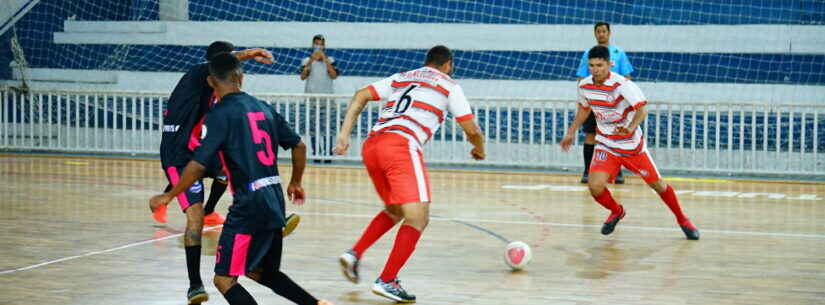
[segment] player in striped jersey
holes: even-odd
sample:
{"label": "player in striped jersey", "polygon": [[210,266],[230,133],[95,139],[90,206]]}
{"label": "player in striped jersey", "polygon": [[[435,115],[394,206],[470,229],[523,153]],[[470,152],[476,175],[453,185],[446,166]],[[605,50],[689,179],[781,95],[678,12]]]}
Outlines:
{"label": "player in striped jersey", "polygon": [[607,235],[613,232],[617,223],[625,216],[625,209],[615,201],[606,186],[623,166],[643,178],[648,185],[655,190],[674,214],[679,225],[689,240],[699,240],[699,232],[682,211],[673,187],[663,181],[646,147],[644,134],[640,127],[647,115],[645,96],[636,84],[620,75],[610,72],[610,56],[608,48],[601,46],[595,46],[589,50],[588,62],[591,75],[581,80],[578,85],[579,107],[575,117],[560,145],[566,152],[570,148],[575,132],[592,111],[595,115],[597,124],[596,149],[590,169],[589,187],[591,194],[597,202],[611,211],[602,228],[602,234]]}
{"label": "player in striped jersey", "polygon": [[411,255],[429,219],[430,186],[427,172],[423,159],[422,147],[438,129],[449,112],[463,129],[469,142],[474,146],[470,152],[472,159],[481,160],[485,158],[483,135],[475,121],[468,102],[461,87],[451,78],[453,53],[445,46],[435,46],[429,50],[424,67],[390,76],[356,92],[351,102],[337,140],[335,153],[344,154],[349,146],[349,138],[355,122],[369,100],[388,100],[382,109],[378,120],[363,145],[362,155],[364,163],[377,192],[386,206],[375,216],[353,248],[341,255],[340,260],[344,275],[353,282],[359,282],[358,269],[359,261],[366,250],[397,223],[403,220],[391,252],[381,276],[374,283],[372,291],[377,294],[402,303],[415,303],[415,296],[407,293],[399,284],[397,274]]}

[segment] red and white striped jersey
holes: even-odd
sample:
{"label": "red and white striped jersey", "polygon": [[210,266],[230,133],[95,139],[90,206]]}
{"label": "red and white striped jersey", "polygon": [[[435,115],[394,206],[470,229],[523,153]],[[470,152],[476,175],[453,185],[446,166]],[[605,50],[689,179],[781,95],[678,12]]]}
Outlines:
{"label": "red and white striped jersey", "polygon": [[646,99],[640,88],[633,82],[618,74],[611,72],[603,84],[599,85],[594,84],[592,76],[582,79],[578,84],[578,104],[585,109],[590,108],[595,116],[597,124],[596,145],[616,155],[634,155],[646,151],[644,136],[641,126],[628,135],[617,135],[616,127],[621,126],[626,127],[630,125],[636,110],[647,103]]}
{"label": "red and white striped jersey", "polygon": [[448,111],[459,122],[472,119],[473,115],[469,104],[461,87],[449,76],[431,67],[423,67],[418,69],[396,74],[367,86],[372,95],[373,100],[388,100],[381,109],[378,121],[372,129],[370,135],[387,131],[400,133],[411,136],[420,144],[426,143],[438,129],[445,118]]}

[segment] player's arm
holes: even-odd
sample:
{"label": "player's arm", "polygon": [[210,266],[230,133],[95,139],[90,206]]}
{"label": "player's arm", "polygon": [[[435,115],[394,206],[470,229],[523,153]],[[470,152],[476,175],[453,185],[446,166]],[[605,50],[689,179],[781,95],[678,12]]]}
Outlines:
{"label": "player's arm", "polygon": [[574,119],[560,143],[561,146],[564,151],[568,151],[573,141],[573,137],[575,133],[587,118],[590,114],[592,110],[590,107],[586,107],[579,105]]}
{"label": "player's arm", "polygon": [[174,186],[171,190],[159,196],[164,196],[165,203],[170,201],[176,196],[184,191],[197,181],[201,179],[204,175],[206,171],[206,167],[198,162],[193,160],[188,163],[184,169],[182,175],[178,184]]}
{"label": "player's arm", "polygon": [[233,55],[241,61],[249,60],[250,59],[254,59],[255,61],[267,64],[273,64],[274,58],[270,51],[260,48],[254,48],[252,49],[248,49],[232,52]]}
{"label": "player's arm", "polygon": [[625,135],[632,134],[644,121],[647,117],[648,112],[645,105],[643,103],[635,109],[635,113],[630,124],[626,128],[621,126],[616,127],[616,132],[621,135]]}
{"label": "player's arm", "polygon": [[[307,149],[305,144],[289,125],[285,119],[271,107],[271,111],[275,122],[275,130],[277,131],[279,141],[278,145],[284,149],[291,151],[292,171],[289,184],[287,188],[287,194],[289,199],[295,204],[301,205],[305,198],[305,193],[301,185],[303,176],[305,170],[307,157],[306,156]],[[277,150],[277,147],[272,148]]]}
{"label": "player's arm", "polygon": [[150,209],[153,209],[162,204],[167,204],[176,196],[187,189],[193,184],[204,176],[206,169],[204,165],[213,158],[228,136],[228,124],[223,113],[213,111],[206,117],[205,126],[209,130],[201,145],[195,151],[192,159],[183,170],[182,176],[178,184],[174,186],[171,190],[163,194],[155,196],[150,199]]}
{"label": "player's arm", "polygon": [[369,100],[374,100],[375,98],[369,87],[358,90],[353,96],[349,104],[346,115],[338,134],[336,138],[337,143],[334,152],[339,155],[345,154],[349,147],[349,139],[356,121],[360,115]]}
{"label": "player's arm", "polygon": [[474,120],[471,119],[458,122],[460,127],[462,128],[465,133],[467,139],[474,147],[471,151],[472,157],[476,160],[483,160],[486,156],[485,146],[484,140],[484,136],[478,124]]}
{"label": "player's arm", "polygon": [[643,123],[647,116],[648,112],[645,106],[647,103],[646,98],[639,87],[633,81],[628,81],[618,89],[621,96],[634,108],[635,113],[630,123],[627,127],[620,126],[615,129],[616,134],[625,135],[631,134]]}

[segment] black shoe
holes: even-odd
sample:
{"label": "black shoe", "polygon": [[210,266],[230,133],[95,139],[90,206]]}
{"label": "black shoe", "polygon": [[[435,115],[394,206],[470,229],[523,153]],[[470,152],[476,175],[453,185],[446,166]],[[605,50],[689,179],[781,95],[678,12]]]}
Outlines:
{"label": "black shoe", "polygon": [[615,227],[621,219],[625,216],[625,212],[622,205],[620,208],[622,209],[621,214],[617,215],[613,213],[608,217],[603,225],[601,232],[604,235],[608,235],[612,233],[614,231]]}
{"label": "black shoe", "polygon": [[621,171],[620,170],[616,177],[614,181],[615,184],[625,184],[625,179]]}
{"label": "black shoe", "polygon": [[390,282],[385,282],[378,278],[374,283],[372,290],[372,292],[376,294],[387,298],[395,301],[399,303],[416,303],[416,296],[408,293],[400,286],[400,282],[397,278]]}
{"label": "black shoe", "polygon": [[584,174],[583,174],[581,178],[580,183],[585,184],[587,184],[589,181],[589,175],[590,174],[586,173]]}
{"label": "black shoe", "polygon": [[187,293],[188,304],[192,305],[196,305],[208,301],[208,295],[205,291],[203,285],[195,287],[190,287]]}
{"label": "black shoe", "polygon": [[680,226],[685,235],[688,240],[698,240],[700,239],[700,235],[699,231],[695,227],[688,219],[685,224],[680,224]]}

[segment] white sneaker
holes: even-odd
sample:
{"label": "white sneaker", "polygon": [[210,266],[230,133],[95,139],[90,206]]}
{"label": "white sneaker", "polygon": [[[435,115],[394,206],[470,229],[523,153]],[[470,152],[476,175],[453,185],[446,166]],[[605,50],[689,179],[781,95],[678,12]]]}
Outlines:
{"label": "white sneaker", "polygon": [[358,272],[359,259],[356,256],[355,251],[351,249],[340,255],[339,260],[341,267],[342,272],[345,277],[350,281],[357,284],[360,280]]}

